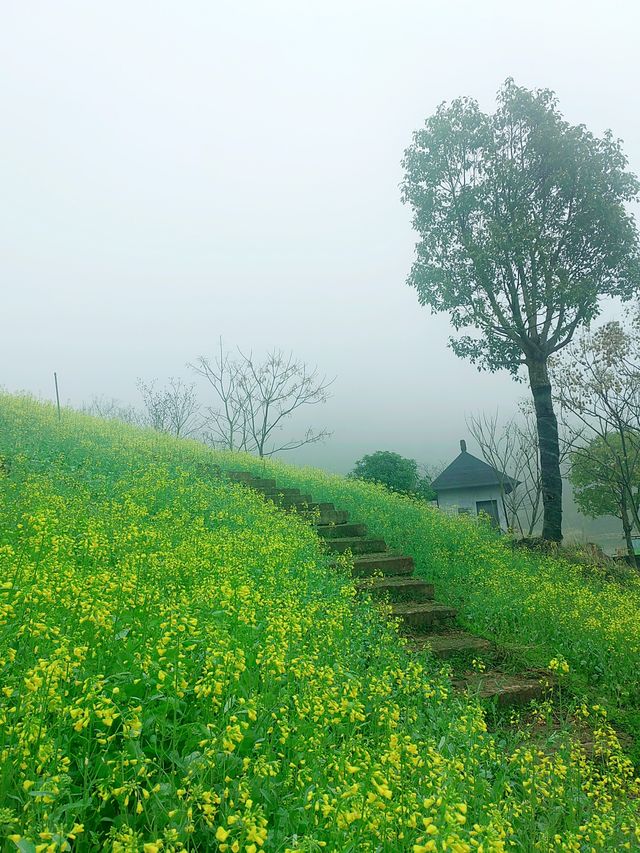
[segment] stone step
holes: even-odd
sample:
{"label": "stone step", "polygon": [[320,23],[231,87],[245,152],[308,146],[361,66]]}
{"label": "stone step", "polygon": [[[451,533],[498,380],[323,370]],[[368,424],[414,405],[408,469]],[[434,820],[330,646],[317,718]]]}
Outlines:
{"label": "stone step", "polygon": [[276,483],[275,479],[267,478],[254,477],[247,483],[253,488],[262,491],[266,489],[276,489]]}
{"label": "stone step", "polygon": [[411,602],[403,602],[392,604],[392,616],[401,618],[405,626],[413,630],[429,630],[435,626],[439,627],[456,617],[456,610],[449,606],[434,602],[421,603]]}
{"label": "stone step", "polygon": [[278,497],[294,497],[302,495],[299,488],[274,488],[271,487],[267,488],[259,488],[258,490],[262,492],[265,496],[271,499]]}
{"label": "stone step", "polygon": [[450,631],[445,633],[432,634],[422,637],[411,638],[409,645],[414,651],[428,650],[435,656],[442,659],[446,659],[460,655],[466,655],[487,653],[493,651],[493,644],[486,639],[460,631]]}
{"label": "stone step", "polygon": [[309,507],[313,505],[313,501],[312,496],[307,494],[290,496],[282,496],[276,494],[268,496],[269,498],[285,508],[295,509],[307,511]]}
{"label": "stone step", "polygon": [[534,700],[542,698],[551,686],[549,681],[537,676],[533,673],[527,673],[520,675],[512,675],[498,671],[488,671],[483,673],[471,672],[453,680],[456,687],[482,699],[495,701],[498,707],[505,708],[520,705],[525,705]]}
{"label": "stone step", "polygon": [[316,525],[316,530],[319,536],[326,539],[334,539],[346,537],[362,537],[366,535],[367,529],[364,524],[356,523],[344,523],[346,524],[326,525]]}
{"label": "stone step", "polygon": [[242,471],[226,471],[226,476],[230,479],[248,486],[256,490],[263,491],[267,489],[276,489],[276,479],[258,477],[250,472]]}
{"label": "stone step", "polygon": [[349,512],[342,510],[319,510],[314,514],[313,521],[316,525],[325,527],[342,525],[347,523],[349,519]]}
{"label": "stone step", "polygon": [[419,578],[396,576],[380,578],[367,578],[356,583],[356,590],[363,592],[368,592],[373,595],[389,595],[390,601],[398,601],[410,597],[412,601],[427,601],[434,598],[434,585]]}
{"label": "stone step", "polygon": [[319,502],[303,503],[293,508],[299,512],[306,515],[312,514],[308,521],[316,524],[345,523],[349,518],[349,512],[341,510],[336,510],[333,503],[323,502]]}
{"label": "stone step", "polygon": [[245,471],[226,471],[226,476],[230,479],[239,482],[245,483],[253,480],[254,479],[253,475],[249,472]]}
{"label": "stone step", "polygon": [[338,553],[344,553],[349,550],[354,554],[380,553],[386,551],[386,543],[381,539],[368,539],[360,537],[347,537],[343,538],[339,538],[327,539],[326,544],[327,548],[332,551]]}
{"label": "stone step", "polygon": [[352,575],[359,577],[365,577],[377,574],[381,574],[385,576],[411,575],[414,570],[414,562],[412,557],[386,553],[371,554],[356,556],[353,561]]}

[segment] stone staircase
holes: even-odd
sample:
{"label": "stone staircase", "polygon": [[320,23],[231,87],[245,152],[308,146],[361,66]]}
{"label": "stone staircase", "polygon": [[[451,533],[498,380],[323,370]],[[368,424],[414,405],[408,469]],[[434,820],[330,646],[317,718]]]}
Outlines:
{"label": "stone staircase", "polygon": [[476,656],[500,657],[493,644],[481,637],[472,635],[455,626],[456,609],[434,600],[434,585],[414,575],[414,558],[389,549],[383,539],[369,536],[365,524],[351,522],[346,511],[336,509],[333,503],[314,502],[312,497],[295,488],[279,488],[274,479],[256,477],[248,472],[230,471],[226,476],[255,490],[285,509],[302,513],[314,526],[319,537],[323,539],[327,551],[337,555],[350,555],[357,590],[389,602],[392,616],[400,619],[411,649],[416,652],[428,650],[437,657],[451,661],[454,671],[453,683],[460,689],[468,691],[485,699],[493,699],[497,705],[502,707],[526,703],[544,695],[545,682],[532,672],[514,676],[494,667],[482,673],[468,668]]}

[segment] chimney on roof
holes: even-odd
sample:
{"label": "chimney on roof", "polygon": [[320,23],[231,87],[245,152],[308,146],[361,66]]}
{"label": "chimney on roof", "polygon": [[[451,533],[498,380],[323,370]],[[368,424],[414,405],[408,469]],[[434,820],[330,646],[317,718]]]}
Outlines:
{"label": "chimney on roof", "polygon": [[467,450],[466,442],[463,438],[461,441],[460,439],[460,449],[462,453],[465,453]]}

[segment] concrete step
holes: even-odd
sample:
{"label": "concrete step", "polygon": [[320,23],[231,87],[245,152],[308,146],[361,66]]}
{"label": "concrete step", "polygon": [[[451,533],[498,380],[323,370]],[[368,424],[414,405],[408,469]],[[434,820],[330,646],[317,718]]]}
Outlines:
{"label": "concrete step", "polygon": [[282,496],[275,494],[268,497],[282,507],[307,511],[309,507],[313,505],[313,501],[312,496],[307,494],[290,496]]}
{"label": "concrete step", "polygon": [[257,477],[253,477],[248,483],[251,487],[258,490],[263,491],[267,489],[276,489],[276,483],[275,479]]}
{"label": "concrete step", "polygon": [[403,602],[392,605],[392,616],[402,618],[405,626],[413,630],[427,631],[435,627],[440,627],[456,617],[456,610],[449,606],[434,602],[419,603],[415,602]]}
{"label": "concrete step", "polygon": [[366,535],[367,529],[364,524],[354,523],[344,523],[346,524],[326,525],[316,525],[316,530],[319,536],[326,539],[336,539],[355,536],[362,537]]}
{"label": "concrete step", "polygon": [[226,471],[226,476],[230,479],[243,484],[260,491],[267,489],[276,489],[276,481],[272,478],[263,478],[255,475],[250,472],[242,471]]}
{"label": "concrete step", "polygon": [[259,488],[258,490],[262,492],[266,497],[273,499],[277,497],[294,497],[302,495],[299,488],[274,488],[271,487],[267,488]]}
{"label": "concrete step", "polygon": [[411,575],[414,570],[414,562],[412,557],[392,554],[387,552],[383,553],[362,555],[354,557],[352,575],[359,577],[365,577],[377,574],[381,574],[385,576]]}
{"label": "concrete step", "polygon": [[360,537],[347,537],[343,538],[339,538],[327,539],[326,544],[327,548],[332,551],[338,553],[342,553],[349,551],[354,554],[382,553],[386,551],[386,543],[381,539],[368,539]]}
{"label": "concrete step", "polygon": [[397,576],[379,578],[367,578],[357,582],[355,587],[362,592],[368,592],[373,595],[388,595],[391,601],[398,601],[409,598],[413,601],[427,601],[434,598],[434,588],[432,584],[418,578]]}
{"label": "concrete step", "polygon": [[319,510],[314,513],[313,521],[319,526],[327,527],[328,526],[339,526],[347,523],[349,519],[349,512],[342,510],[334,510]]}
{"label": "concrete step", "polygon": [[491,652],[494,645],[486,639],[460,631],[450,631],[445,633],[431,634],[421,637],[411,638],[409,645],[415,651],[428,650],[435,656],[441,659],[446,659],[461,655],[474,655]]}
{"label": "concrete step", "polygon": [[533,673],[513,675],[498,671],[489,671],[482,673],[472,672],[464,674],[462,677],[454,679],[454,685],[459,689],[486,700],[492,700],[501,708],[526,705],[533,700],[542,698],[550,688],[549,682]]}
{"label": "concrete step", "polygon": [[305,504],[295,507],[297,511],[308,516],[310,513],[309,521],[318,524],[337,524],[346,523],[349,518],[349,512],[342,510],[336,510],[333,503],[325,502],[313,502]]}
{"label": "concrete step", "polygon": [[235,481],[245,483],[250,481],[254,479],[253,475],[249,472],[245,471],[226,471],[225,473],[228,478]]}

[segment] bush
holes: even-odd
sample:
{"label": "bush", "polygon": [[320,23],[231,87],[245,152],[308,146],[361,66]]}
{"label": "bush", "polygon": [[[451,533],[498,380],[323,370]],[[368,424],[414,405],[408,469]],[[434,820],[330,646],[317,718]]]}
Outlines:
{"label": "bush", "polygon": [[420,476],[416,460],[403,457],[399,454],[389,451],[377,451],[372,454],[366,455],[355,463],[353,471],[348,475],[350,478],[379,483],[396,492],[414,495],[424,500],[429,501],[435,500],[436,495],[431,486],[431,482],[428,476]]}

